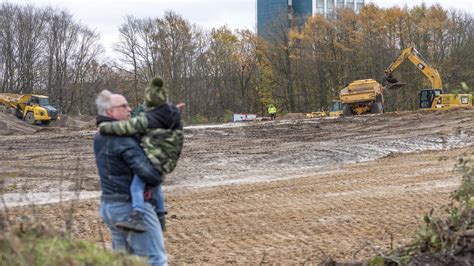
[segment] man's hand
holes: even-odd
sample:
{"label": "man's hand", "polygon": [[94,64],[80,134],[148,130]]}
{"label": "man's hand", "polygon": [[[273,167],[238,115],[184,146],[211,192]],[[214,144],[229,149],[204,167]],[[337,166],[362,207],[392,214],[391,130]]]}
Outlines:
{"label": "man's hand", "polygon": [[185,104],[184,103],[180,103],[175,106],[181,111],[183,111],[185,107]]}

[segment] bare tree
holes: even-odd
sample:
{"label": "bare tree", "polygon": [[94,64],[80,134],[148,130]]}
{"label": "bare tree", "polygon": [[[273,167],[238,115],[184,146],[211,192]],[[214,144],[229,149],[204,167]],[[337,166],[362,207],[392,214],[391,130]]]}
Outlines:
{"label": "bare tree", "polygon": [[76,112],[80,113],[83,91],[82,84],[87,74],[90,62],[98,57],[101,51],[99,43],[99,36],[94,32],[75,22],[71,14],[65,11],[60,11],[50,8],[39,9],[32,6],[17,6],[3,3],[0,10],[0,39],[2,70],[2,91],[21,93],[40,93],[49,95],[52,103],[64,111],[68,112],[72,111],[74,106]]}
{"label": "bare tree", "polygon": [[125,21],[119,28],[119,42],[115,46],[114,50],[121,55],[121,62],[125,64],[124,66],[118,66],[119,69],[124,70],[128,69],[129,65],[131,68],[130,72],[133,76],[133,87],[135,102],[136,103],[140,102],[139,96],[138,85],[139,81],[138,74],[139,60],[138,55],[140,46],[139,45],[138,33],[140,24],[138,20],[132,16],[126,16]]}

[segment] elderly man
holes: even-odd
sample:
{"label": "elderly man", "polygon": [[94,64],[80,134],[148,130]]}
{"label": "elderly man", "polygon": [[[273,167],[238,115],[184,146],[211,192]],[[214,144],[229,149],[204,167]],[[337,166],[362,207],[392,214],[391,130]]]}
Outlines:
{"label": "elderly man", "polygon": [[[162,181],[160,173],[154,168],[139,145],[139,140],[133,137],[122,137],[96,134],[94,141],[94,151],[99,174],[102,193],[101,198],[100,214],[111,231],[113,250],[125,250],[135,255],[147,257],[150,265],[167,265],[167,258],[165,252],[163,235],[157,215],[151,203],[146,203],[144,217],[146,231],[142,233],[121,230],[115,226],[116,223],[127,219],[129,214],[132,210],[130,187],[133,175],[138,175],[143,181],[152,186],[158,186]],[[108,121],[126,120],[130,118],[131,109],[124,96],[104,90],[98,96],[96,102],[98,110],[97,124]]]}

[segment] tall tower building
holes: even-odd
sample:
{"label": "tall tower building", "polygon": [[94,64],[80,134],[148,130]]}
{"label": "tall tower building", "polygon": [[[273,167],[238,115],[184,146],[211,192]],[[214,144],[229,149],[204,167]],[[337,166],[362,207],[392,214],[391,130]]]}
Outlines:
{"label": "tall tower building", "polygon": [[330,16],[334,14],[336,10],[336,9],[345,7],[353,10],[357,12],[360,10],[365,3],[365,0],[313,0],[313,14],[322,14],[326,16]]}
{"label": "tall tower building", "polygon": [[286,31],[291,26],[302,26],[307,18],[313,14],[313,0],[256,0],[257,34],[267,40],[272,40],[279,32],[277,31]]}
{"label": "tall tower building", "polygon": [[302,26],[308,17],[315,14],[321,14],[327,16],[333,16],[336,9],[344,7],[359,11],[364,4],[366,0],[256,0],[256,8],[257,34],[266,40],[270,41],[277,31],[283,29],[287,29],[291,26]]}

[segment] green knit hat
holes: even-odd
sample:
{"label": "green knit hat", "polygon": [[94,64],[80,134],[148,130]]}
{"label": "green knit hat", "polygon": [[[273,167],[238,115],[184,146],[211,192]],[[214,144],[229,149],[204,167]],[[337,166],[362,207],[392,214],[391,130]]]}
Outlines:
{"label": "green knit hat", "polygon": [[168,91],[163,87],[164,83],[162,79],[158,77],[154,77],[156,78],[153,78],[145,89],[145,107],[149,108],[152,107],[158,107],[158,106],[167,102],[168,95]]}

